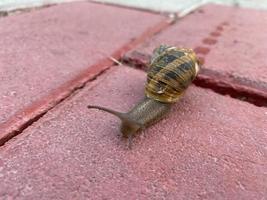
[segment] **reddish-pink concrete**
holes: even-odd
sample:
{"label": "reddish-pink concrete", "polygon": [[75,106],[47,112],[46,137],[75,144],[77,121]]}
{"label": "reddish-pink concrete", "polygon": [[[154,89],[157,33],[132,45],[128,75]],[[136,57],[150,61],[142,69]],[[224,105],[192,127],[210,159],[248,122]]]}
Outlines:
{"label": "reddish-pink concrete", "polygon": [[240,77],[254,81],[259,83],[259,88],[261,85],[267,94],[267,62],[266,58],[267,46],[267,28],[266,24],[267,20],[267,13],[263,11],[244,9],[235,9],[228,20],[228,25],[225,25],[221,37],[217,39],[217,43],[211,49],[210,53],[206,57],[206,65],[211,67],[214,70],[219,71],[233,77]]}
{"label": "reddish-pink concrete", "polygon": [[209,90],[191,86],[181,101],[174,105],[170,113],[165,119],[144,131],[145,136],[135,137],[132,150],[126,150],[127,143],[119,137],[119,120],[113,116],[97,110],[89,110],[85,107],[90,104],[107,106],[120,111],[127,111],[137,102],[143,98],[143,90],[146,77],[144,72],[121,66],[111,68],[106,73],[90,83],[77,94],[57,106],[18,136],[5,144],[0,150],[0,199],[12,198],[25,199],[249,199],[264,199],[267,195],[267,152],[266,148],[267,134],[267,109],[256,107],[248,103],[216,94]]}
{"label": "reddish-pink concrete", "polygon": [[[156,36],[136,49],[138,53],[134,52],[129,52],[124,58],[129,61],[134,60],[137,64],[143,61],[136,61],[136,54],[151,54],[153,48],[158,45],[164,43],[172,45],[189,47],[195,49],[199,56],[204,62],[204,68],[209,69],[201,71],[203,75],[214,79],[214,85],[217,80],[212,75],[219,72],[220,76],[218,81],[228,83],[227,88],[229,88],[229,94],[233,92],[242,93],[245,91],[245,97],[250,98],[257,96],[259,99],[250,100],[255,104],[267,106],[267,60],[264,58],[267,51],[267,28],[266,24],[267,18],[267,12],[261,11],[214,5],[207,5],[190,15],[183,18],[167,30]],[[242,88],[241,91],[235,89]]]}
{"label": "reddish-pink concrete", "polygon": [[45,112],[70,94],[76,88],[80,87],[86,82],[110,66],[114,62],[107,57],[119,58],[127,51],[170,24],[163,17],[147,13],[88,3],[72,3],[70,4],[56,6],[15,16],[0,19],[0,45],[4,47],[0,49],[0,62],[1,76],[0,123],[0,144],[2,144],[35,120]]}
{"label": "reddish-pink concrete", "polygon": [[[193,13],[185,17],[180,19],[167,30],[153,37],[152,40],[148,41],[141,45],[137,50],[150,55],[154,47],[159,45],[163,43],[173,45],[184,47],[189,47],[194,48],[202,46],[205,39],[215,32],[218,34],[223,34],[223,32],[216,29],[221,26],[227,26],[226,22],[230,20],[232,16],[236,9],[232,7],[222,6],[209,4],[197,10]],[[221,35],[219,36],[214,36],[214,38],[220,39]]]}

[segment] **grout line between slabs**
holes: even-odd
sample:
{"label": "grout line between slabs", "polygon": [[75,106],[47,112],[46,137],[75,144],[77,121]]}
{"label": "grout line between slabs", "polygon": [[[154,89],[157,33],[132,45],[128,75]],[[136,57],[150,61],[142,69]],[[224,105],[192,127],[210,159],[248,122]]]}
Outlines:
{"label": "grout line between slabs", "polygon": [[212,70],[207,69],[203,68],[202,71],[198,76],[194,82],[195,85],[199,87],[210,89],[215,92],[222,95],[229,95],[230,97],[250,103],[256,106],[263,107],[267,107],[267,93],[262,90],[259,88],[255,87],[252,85],[244,84],[240,82],[239,82],[233,78],[225,76],[221,76],[219,73]]}
{"label": "grout line between slabs", "polygon": [[[118,65],[116,64],[112,65],[111,66],[104,69],[97,74],[93,76],[92,77],[92,78],[80,85],[76,87],[71,91],[73,92],[68,93],[64,98],[60,99],[57,103],[52,106],[48,108],[43,112],[39,112],[41,113],[37,114],[23,124],[17,134],[10,138],[2,144],[1,142],[0,147],[0,149],[6,145],[9,141],[15,138],[25,130],[30,127],[30,126],[36,122],[38,122],[45,114],[54,109],[62,103],[67,101],[77,94],[80,91],[84,88],[90,83],[94,81],[99,77],[104,74],[109,72],[108,71],[113,67]],[[93,88],[93,87],[89,89],[89,90]]]}
{"label": "grout line between slabs", "polygon": [[[34,102],[28,106],[17,112],[5,122],[0,125],[0,146],[4,145],[7,141],[23,132],[27,128],[32,124],[37,121],[42,117],[50,110],[65,100],[74,93],[78,90],[83,88],[87,83],[94,80],[95,78],[103,73],[113,65],[113,61],[106,60],[102,60],[98,65],[92,66],[87,70],[80,74],[78,76],[55,89],[47,95],[38,100]],[[93,69],[97,67],[97,70]]]}
{"label": "grout line between slabs", "polygon": [[88,68],[77,75],[77,76],[58,87],[42,98],[25,107],[17,112],[6,121],[0,125],[0,146],[2,146],[8,141],[14,137],[20,134],[27,128],[32,124],[37,121],[44,116],[47,112],[66,99],[74,93],[82,88],[89,82],[93,80],[98,76],[99,76],[112,66],[116,65],[116,61],[115,63],[114,60],[120,60],[125,53],[133,49],[138,45],[142,43],[154,35],[164,30],[172,24],[173,20],[169,18],[162,19],[162,21],[155,25],[146,29],[144,32],[131,41],[127,43],[117,50],[110,55],[101,60],[97,63],[88,67]]}

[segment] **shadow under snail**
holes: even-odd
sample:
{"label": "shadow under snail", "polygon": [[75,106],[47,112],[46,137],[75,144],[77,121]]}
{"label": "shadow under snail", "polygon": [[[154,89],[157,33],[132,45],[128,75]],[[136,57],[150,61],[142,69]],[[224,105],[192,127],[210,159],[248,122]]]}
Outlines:
{"label": "shadow under snail", "polygon": [[133,136],[140,130],[142,130],[147,127],[163,118],[169,111],[173,103],[177,102],[187,88],[195,78],[199,71],[199,60],[193,50],[184,48],[179,48],[165,45],[161,45],[154,50],[149,65],[147,77],[147,82],[145,88],[145,98],[130,110],[129,112],[125,113],[118,112],[107,108],[92,105],[88,105],[88,109],[97,109],[105,111],[114,115],[121,119],[122,123],[120,129],[123,137],[128,138],[130,149]]}

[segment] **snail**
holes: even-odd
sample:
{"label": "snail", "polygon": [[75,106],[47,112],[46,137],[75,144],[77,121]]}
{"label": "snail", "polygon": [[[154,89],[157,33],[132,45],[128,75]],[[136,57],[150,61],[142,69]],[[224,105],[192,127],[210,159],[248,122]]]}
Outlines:
{"label": "snail", "polygon": [[90,109],[98,109],[113,114],[122,120],[120,130],[123,137],[128,138],[130,149],[133,136],[140,130],[142,130],[147,127],[163,118],[170,110],[171,106],[181,97],[186,89],[195,78],[199,71],[199,61],[195,53],[190,49],[173,47],[166,45],[161,45],[154,50],[150,62],[147,77],[147,82],[145,88],[145,98],[128,112],[127,113],[123,113],[99,106],[90,105],[86,106]]}

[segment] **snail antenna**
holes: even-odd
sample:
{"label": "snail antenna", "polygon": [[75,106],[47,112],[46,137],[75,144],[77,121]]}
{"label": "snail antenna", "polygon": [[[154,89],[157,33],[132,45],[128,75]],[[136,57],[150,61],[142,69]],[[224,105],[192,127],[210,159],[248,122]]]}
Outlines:
{"label": "snail antenna", "polygon": [[114,110],[99,106],[89,105],[86,107],[89,109],[96,109],[104,111],[114,115],[121,119],[123,121],[125,119],[126,115],[125,113],[118,112]]}
{"label": "snail antenna", "polygon": [[[118,112],[114,110],[107,108],[99,106],[89,105],[86,107],[89,109],[96,109],[104,111],[114,115],[121,119],[122,123],[121,127],[121,131],[124,137],[128,138],[130,137],[138,130],[141,128],[143,128],[143,125],[137,122],[137,121],[130,118],[128,113],[124,113]],[[130,138],[130,142],[131,142],[131,138]]]}

